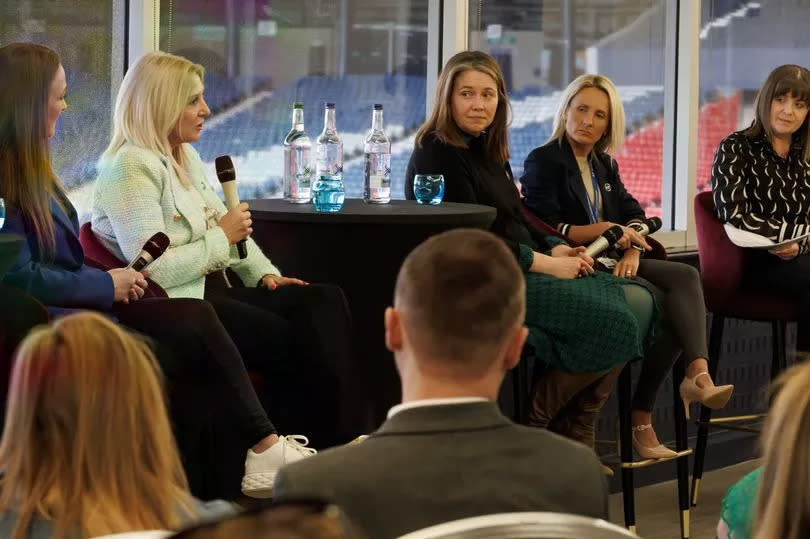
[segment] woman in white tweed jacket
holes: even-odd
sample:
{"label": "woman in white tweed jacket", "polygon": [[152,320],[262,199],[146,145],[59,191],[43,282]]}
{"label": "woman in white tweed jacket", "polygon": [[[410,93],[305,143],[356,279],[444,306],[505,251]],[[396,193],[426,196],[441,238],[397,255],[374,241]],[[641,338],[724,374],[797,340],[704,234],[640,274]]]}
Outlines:
{"label": "woman in white tweed jacket", "polygon": [[[172,240],[166,252],[149,266],[150,277],[172,297],[190,297],[208,300],[234,341],[247,367],[263,371],[270,382],[293,370],[309,368],[318,375],[317,381],[335,387],[335,365],[346,365],[350,330],[345,298],[339,288],[328,285],[310,285],[298,279],[284,277],[249,237],[251,220],[246,203],[227,211],[208,181],[198,153],[187,143],[199,140],[204,120],[210,113],[203,97],[203,68],[179,56],[157,52],[145,55],[127,72],[117,98],[112,141],[100,161],[93,202],[92,230],[112,252],[125,260],[133,259],[147,239],[160,230]],[[248,453],[243,491],[269,490],[276,467],[263,461],[268,433],[251,427],[245,436],[255,445]],[[318,387],[315,395],[295,404],[294,410],[314,410],[323,429],[321,443],[333,443],[336,407],[329,399],[334,393]],[[231,267],[246,286],[237,288],[222,285],[222,279],[207,279],[211,273],[220,274]],[[234,244],[247,238],[248,256],[240,261]],[[265,410],[253,410],[257,425],[265,424]],[[297,458],[297,452],[287,448],[285,453]]]}

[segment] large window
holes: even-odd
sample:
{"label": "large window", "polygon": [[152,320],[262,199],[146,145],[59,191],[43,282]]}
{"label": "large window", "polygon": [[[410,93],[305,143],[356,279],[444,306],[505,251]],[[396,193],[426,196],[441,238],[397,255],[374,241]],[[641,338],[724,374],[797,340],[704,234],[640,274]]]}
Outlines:
{"label": "large window", "polygon": [[217,1],[176,0],[160,3],[160,49],[188,57],[206,68],[206,97],[213,112],[197,148],[205,162],[212,167],[216,155],[231,154],[237,169],[242,197],[280,197],[283,170],[282,141],[290,128],[292,106],[296,101],[305,103],[305,129],[314,143],[322,129],[324,101],[336,102],[337,126],[344,140],[344,179],[348,197],[362,197],[363,141],[371,125],[372,105],[378,102],[384,106],[385,129],[392,141],[392,197],[403,198],[405,169],[413,146],[413,135],[425,116],[427,48],[427,0],[231,0]]}
{"label": "large window", "polygon": [[807,66],[810,37],[805,24],[810,16],[810,4],[803,0],[782,0],[778,2],[756,2],[721,0],[703,0],[701,16],[700,49],[700,108],[698,123],[698,154],[697,191],[710,190],[711,166],[715,150],[722,139],[732,132],[750,125],[754,115],[754,101],[759,89],[772,69],[780,65],[791,63]]}
{"label": "large window", "polygon": [[0,45],[18,41],[28,41],[47,45],[59,53],[66,72],[68,89],[67,94],[68,110],[61,116],[52,143],[52,154],[56,172],[63,183],[82,220],[87,220],[97,159],[109,142],[113,93],[111,80],[115,80],[123,64],[120,48],[114,46],[113,33],[122,31],[123,16],[114,24],[114,7],[120,3],[107,0],[26,0],[0,3]]}
{"label": "large window", "polygon": [[662,0],[535,0],[471,0],[469,14],[469,47],[491,53],[501,64],[512,100],[513,116],[510,137],[512,159],[510,163],[517,178],[522,173],[524,160],[532,149],[546,142],[550,135],[561,92],[574,78],[583,73],[599,73],[610,77],[617,86],[625,108],[628,134],[624,149],[616,156],[623,182],[650,215],[661,215],[663,164],[663,132],[664,85],[674,83],[665,79],[665,35],[667,20],[665,4]]}

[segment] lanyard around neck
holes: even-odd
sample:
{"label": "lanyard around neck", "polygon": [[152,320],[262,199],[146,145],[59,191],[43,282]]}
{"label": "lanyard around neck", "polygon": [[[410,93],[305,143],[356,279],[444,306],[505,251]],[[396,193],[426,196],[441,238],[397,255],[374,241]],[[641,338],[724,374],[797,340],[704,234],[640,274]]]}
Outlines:
{"label": "lanyard around neck", "polygon": [[588,209],[590,224],[595,224],[599,222],[600,192],[598,182],[593,165],[590,159],[588,159],[588,163],[593,189],[593,200],[587,196],[587,190],[586,193],[586,197],[588,204]]}

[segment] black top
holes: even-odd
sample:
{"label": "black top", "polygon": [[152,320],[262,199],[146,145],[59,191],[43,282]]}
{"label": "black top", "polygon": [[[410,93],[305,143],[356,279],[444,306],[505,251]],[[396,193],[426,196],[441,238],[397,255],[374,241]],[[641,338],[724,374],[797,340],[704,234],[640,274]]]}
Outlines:
{"label": "black top", "polygon": [[468,148],[460,148],[442,143],[431,134],[422,140],[422,147],[415,147],[407,169],[405,187],[405,198],[414,199],[413,182],[415,174],[443,174],[445,181],[445,201],[488,205],[496,208],[497,214],[490,230],[502,238],[520,261],[520,243],[534,250],[547,250],[550,246],[543,233],[533,228],[524,218],[517,188],[513,180],[511,169],[508,162],[498,163],[487,161],[485,157],[483,137],[469,137]]}
{"label": "black top", "polygon": [[[571,225],[589,225],[589,200],[578,164],[568,141],[564,136],[561,141],[553,140],[533,150],[525,161],[523,175],[520,180],[524,203],[541,219],[566,235]],[[591,152],[592,172],[596,177],[602,203],[603,220],[621,224],[645,218],[645,214],[639,203],[625,188],[620,178],[617,163],[608,154]]]}
{"label": "black top", "polygon": [[386,204],[370,204],[358,199],[346,199],[341,211],[333,213],[315,211],[313,204],[297,204],[278,199],[257,199],[248,201],[252,218],[258,221],[268,220],[290,222],[393,224],[451,224],[455,226],[481,227],[487,228],[495,217],[495,209],[485,206],[470,204],[443,203],[435,206],[419,204],[413,201],[393,200]]}
{"label": "black top", "polygon": [[0,234],[0,281],[6,272],[14,263],[17,259],[18,255],[22,248],[25,240],[25,237],[15,234]]}
{"label": "black top", "polygon": [[[796,146],[791,148],[786,158],[780,157],[773,149],[769,141],[763,136],[750,138],[741,131],[730,134],[721,142],[716,152],[712,168],[711,179],[714,203],[720,220],[731,224],[735,227],[762,235],[776,242],[780,242],[810,232],[810,164],[802,158],[802,147]],[[806,254],[809,250],[807,241],[802,241],[799,252]]]}

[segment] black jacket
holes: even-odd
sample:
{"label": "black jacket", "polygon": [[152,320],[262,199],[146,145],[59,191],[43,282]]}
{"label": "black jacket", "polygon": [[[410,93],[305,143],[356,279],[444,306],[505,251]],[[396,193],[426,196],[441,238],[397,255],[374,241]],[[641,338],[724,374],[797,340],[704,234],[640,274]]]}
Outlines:
{"label": "black jacket", "polygon": [[414,149],[406,172],[405,193],[406,199],[413,200],[413,182],[415,174],[443,174],[445,181],[445,201],[450,202],[478,204],[494,207],[498,212],[490,230],[501,237],[520,261],[519,244],[523,244],[537,251],[545,251],[558,242],[549,243],[546,236],[527,223],[523,215],[518,191],[513,179],[509,163],[494,163],[486,160],[483,145],[483,137],[470,137],[467,149],[443,144],[431,134],[422,140],[422,146]]}
{"label": "black jacket", "polygon": [[[520,180],[524,203],[541,219],[566,235],[568,225],[590,225],[588,197],[575,156],[565,136],[561,141],[555,140],[533,150],[524,162],[524,173]],[[593,170],[597,178],[602,202],[603,220],[623,224],[646,217],[639,203],[625,188],[620,178],[616,161],[606,154],[595,154],[593,161]]]}

